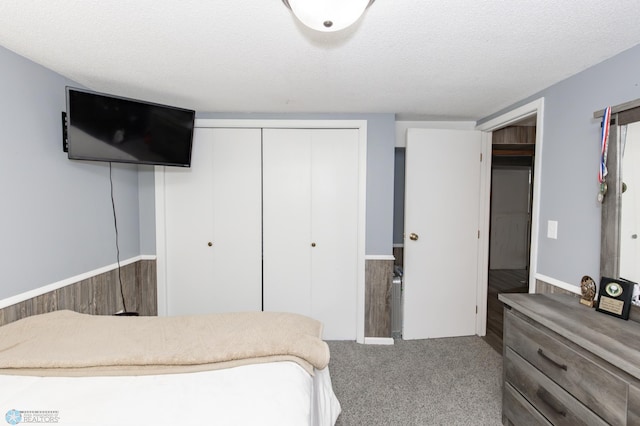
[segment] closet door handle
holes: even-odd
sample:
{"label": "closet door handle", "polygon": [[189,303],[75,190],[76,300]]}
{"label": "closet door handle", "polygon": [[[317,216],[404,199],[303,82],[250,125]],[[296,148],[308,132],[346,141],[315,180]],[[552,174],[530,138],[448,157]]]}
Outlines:
{"label": "closet door handle", "polygon": [[537,352],[539,355],[558,368],[567,371],[567,365],[559,362],[553,359],[543,352],[542,348],[539,348]]}
{"label": "closet door handle", "polygon": [[312,242],[311,245],[311,247],[316,247],[316,243],[314,242]]}
{"label": "closet door handle", "polygon": [[417,241],[419,238],[418,234],[414,233],[410,233],[409,238],[409,239],[413,241]]}

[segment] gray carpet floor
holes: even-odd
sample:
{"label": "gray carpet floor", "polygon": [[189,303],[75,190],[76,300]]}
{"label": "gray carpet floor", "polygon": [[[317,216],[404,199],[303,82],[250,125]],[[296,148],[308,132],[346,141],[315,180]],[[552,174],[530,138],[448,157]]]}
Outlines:
{"label": "gray carpet floor", "polygon": [[331,360],[329,366],[334,390],[342,406],[342,411],[336,426],[377,425],[391,426],[430,425],[480,425],[495,426],[501,425],[501,401],[502,357],[479,336],[464,337],[407,341],[396,339],[395,345],[364,345],[346,341],[329,341]]}

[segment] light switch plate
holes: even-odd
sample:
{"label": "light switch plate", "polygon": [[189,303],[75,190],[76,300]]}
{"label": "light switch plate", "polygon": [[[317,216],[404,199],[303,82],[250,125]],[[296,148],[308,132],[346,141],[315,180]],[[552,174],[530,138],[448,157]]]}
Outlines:
{"label": "light switch plate", "polygon": [[549,220],[548,222],[547,237],[553,239],[557,239],[558,223],[557,221]]}

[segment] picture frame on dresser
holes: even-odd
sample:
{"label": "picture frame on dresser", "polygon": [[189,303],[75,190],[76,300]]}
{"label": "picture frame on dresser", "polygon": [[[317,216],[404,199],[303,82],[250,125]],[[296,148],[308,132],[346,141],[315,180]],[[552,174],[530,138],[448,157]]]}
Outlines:
{"label": "picture frame on dresser", "polygon": [[603,277],[600,282],[597,311],[628,321],[631,305],[631,300],[635,283],[622,279],[616,279]]}

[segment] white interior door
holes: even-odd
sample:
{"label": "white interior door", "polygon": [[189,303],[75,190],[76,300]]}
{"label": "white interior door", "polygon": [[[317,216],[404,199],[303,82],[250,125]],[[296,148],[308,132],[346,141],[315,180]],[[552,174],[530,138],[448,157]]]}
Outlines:
{"label": "white interior door", "polygon": [[165,174],[166,265],[168,314],[173,315],[254,310],[260,310],[262,302],[261,239],[261,135],[259,129],[229,129],[195,128],[191,169],[167,168]]}
{"label": "white interior door", "polygon": [[422,129],[409,129],[407,134],[405,190],[404,293],[403,339],[416,339],[473,335],[476,329],[476,298],[478,269],[478,251],[481,133],[477,131]]}
{"label": "white interior door", "polygon": [[300,313],[320,320],[324,325],[324,339],[356,339],[356,316],[358,225],[358,131],[354,129],[265,129],[263,135],[263,178],[264,310]]}

